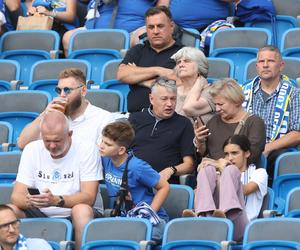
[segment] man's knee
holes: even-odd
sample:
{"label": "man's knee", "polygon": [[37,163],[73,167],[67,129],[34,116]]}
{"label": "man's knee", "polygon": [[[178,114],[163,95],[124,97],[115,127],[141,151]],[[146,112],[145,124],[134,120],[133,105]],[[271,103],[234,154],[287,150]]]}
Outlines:
{"label": "man's knee", "polygon": [[72,220],[73,220],[75,224],[79,219],[81,220],[85,220],[90,219],[94,217],[93,215],[93,211],[92,207],[86,204],[79,204],[77,205],[76,205],[72,208],[71,213]]}

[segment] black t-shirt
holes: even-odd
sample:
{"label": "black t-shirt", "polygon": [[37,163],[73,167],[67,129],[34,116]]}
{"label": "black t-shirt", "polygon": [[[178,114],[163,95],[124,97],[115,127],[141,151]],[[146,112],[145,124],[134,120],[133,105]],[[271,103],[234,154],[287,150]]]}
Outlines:
{"label": "black t-shirt", "polygon": [[[127,53],[125,57],[122,62],[122,64],[134,63],[137,66],[141,67],[145,67],[158,66],[167,68],[172,69],[174,68],[176,64],[174,60],[169,58],[184,46],[176,41],[171,47],[170,47],[158,53],[150,47],[149,41],[145,41],[144,44],[139,44],[130,49]],[[127,98],[128,104],[128,112],[135,112],[140,111],[144,108],[148,108],[150,104],[149,99],[150,90],[149,88],[137,85],[130,85],[130,91]]]}
{"label": "black t-shirt", "polygon": [[[157,121],[155,117],[149,113],[148,109],[146,109],[141,112],[132,113],[129,117],[129,121],[133,126],[136,134],[132,148],[135,155],[139,158],[150,164],[155,170],[159,172],[167,167],[174,166],[183,163],[183,156],[192,156],[194,159],[195,151],[193,143],[194,133],[192,125],[189,119],[176,113],[170,118]],[[170,183],[179,183],[179,178],[177,177],[171,179]]]}

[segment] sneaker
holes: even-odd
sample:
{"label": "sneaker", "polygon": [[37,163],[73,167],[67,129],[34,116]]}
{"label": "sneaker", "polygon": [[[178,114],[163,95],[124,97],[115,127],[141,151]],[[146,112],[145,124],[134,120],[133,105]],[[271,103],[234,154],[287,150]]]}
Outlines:
{"label": "sneaker", "polygon": [[185,209],[184,211],[183,209],[182,216],[183,217],[197,217],[195,212],[193,210],[189,209]]}
{"label": "sneaker", "polygon": [[221,210],[218,209],[214,210],[214,211],[212,215],[212,217],[225,218],[226,218],[225,212]]}

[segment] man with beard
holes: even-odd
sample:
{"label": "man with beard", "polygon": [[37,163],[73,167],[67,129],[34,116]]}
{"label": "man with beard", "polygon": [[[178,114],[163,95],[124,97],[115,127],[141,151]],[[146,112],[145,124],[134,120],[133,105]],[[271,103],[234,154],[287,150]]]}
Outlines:
{"label": "man with beard", "polygon": [[[75,230],[75,249],[80,249],[82,232],[85,225],[93,218],[102,216],[103,210],[92,208],[95,201],[98,190],[99,181],[102,177],[102,170],[99,164],[100,158],[97,147],[93,142],[79,140],[79,138],[73,138],[72,133],[70,129],[68,120],[62,112],[53,110],[46,113],[41,120],[40,127],[42,140],[37,140],[27,144],[23,151],[19,166],[16,182],[12,193],[10,206],[14,209],[18,218],[29,217],[60,217],[71,219]],[[36,188],[33,193],[33,188]]]}
{"label": "man with beard", "polygon": [[44,112],[31,123],[24,128],[18,140],[18,146],[22,149],[30,142],[40,138],[40,123],[43,116],[50,110],[58,110],[64,112],[67,117],[69,118],[70,128],[73,132],[73,138],[79,138],[82,140],[92,140],[94,143],[101,142],[101,133],[104,126],[114,120],[114,116],[109,112],[90,104],[85,98],[87,92],[86,79],[83,72],[79,69],[75,68],[69,68],[62,71],[59,75],[58,85],[55,89],[59,96],[52,101],[47,107]]}
{"label": "man with beard", "polygon": [[21,221],[17,219],[13,209],[6,205],[0,203],[0,250],[8,250],[19,249],[34,250],[39,249],[48,250],[52,250],[52,248],[46,241],[42,239],[32,238],[25,238],[21,233],[20,235],[20,230],[19,226]]}

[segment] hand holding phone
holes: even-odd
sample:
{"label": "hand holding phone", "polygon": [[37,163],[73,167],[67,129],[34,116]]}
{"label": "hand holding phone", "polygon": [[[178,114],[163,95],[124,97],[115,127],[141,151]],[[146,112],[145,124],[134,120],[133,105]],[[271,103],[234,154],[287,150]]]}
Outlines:
{"label": "hand holding phone", "polygon": [[28,187],[27,189],[30,195],[36,195],[40,194],[39,189],[37,188],[32,187]]}

